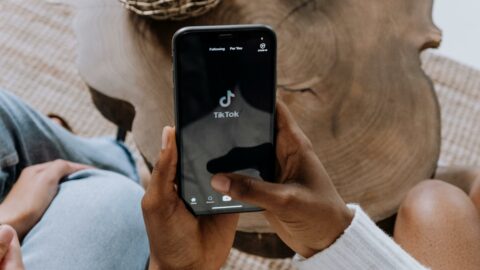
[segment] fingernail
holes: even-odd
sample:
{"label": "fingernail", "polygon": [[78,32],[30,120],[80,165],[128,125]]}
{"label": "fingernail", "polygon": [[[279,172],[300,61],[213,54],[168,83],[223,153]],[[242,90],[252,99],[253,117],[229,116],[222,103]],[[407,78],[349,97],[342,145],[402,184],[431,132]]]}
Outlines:
{"label": "fingernail", "polygon": [[168,130],[169,126],[165,126],[163,129],[162,134],[162,144],[161,149],[164,150],[167,148],[168,142]]}
{"label": "fingernail", "polygon": [[216,191],[223,193],[228,193],[230,189],[230,185],[231,181],[228,177],[221,175],[216,175],[212,178],[211,185]]}

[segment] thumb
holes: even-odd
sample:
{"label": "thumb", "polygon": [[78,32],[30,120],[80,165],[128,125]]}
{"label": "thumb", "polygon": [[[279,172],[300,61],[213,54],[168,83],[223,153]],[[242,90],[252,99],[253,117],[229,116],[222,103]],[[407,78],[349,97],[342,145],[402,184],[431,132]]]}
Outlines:
{"label": "thumb", "polygon": [[236,200],[255,205],[270,211],[275,211],[282,208],[290,199],[294,193],[293,187],[289,186],[289,185],[266,182],[262,180],[247,176],[236,174],[217,174],[212,177],[211,186],[218,192],[229,195]]}
{"label": "thumb", "polygon": [[[175,129],[166,125],[163,130],[162,135],[162,147],[160,156],[153,169],[152,175],[145,194],[142,200],[142,208],[144,212],[144,215],[149,216],[152,214],[156,216],[160,210],[168,213],[172,213],[176,206],[179,199],[176,188],[177,158],[178,160],[175,136]],[[157,220],[163,221],[163,219],[154,219]]]}
{"label": "thumb", "polygon": [[24,268],[22,257],[20,244],[17,236],[16,233],[13,228],[7,225],[3,225],[6,226],[13,233],[13,237],[11,241],[9,249],[0,265],[0,269],[7,270],[23,270]]}
{"label": "thumb", "polygon": [[159,158],[155,165],[153,170],[151,180],[148,189],[148,191],[154,194],[160,198],[166,195],[170,196],[172,194],[176,195],[175,185],[176,181],[177,165],[178,159],[176,142],[175,133],[175,129],[169,126],[165,126],[162,132],[162,147]]}
{"label": "thumb", "polygon": [[10,247],[10,245],[14,237],[14,230],[10,227],[6,225],[0,225],[0,262],[1,262],[8,252]]}

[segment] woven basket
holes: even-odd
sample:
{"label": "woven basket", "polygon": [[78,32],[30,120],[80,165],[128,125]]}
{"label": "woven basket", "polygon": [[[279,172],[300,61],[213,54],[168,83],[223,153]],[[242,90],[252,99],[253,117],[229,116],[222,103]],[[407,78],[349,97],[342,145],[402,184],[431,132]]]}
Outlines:
{"label": "woven basket", "polygon": [[126,8],[140,15],[147,16],[159,20],[181,20],[201,15],[213,8],[221,1],[219,0],[139,0],[141,1],[133,0],[119,0]]}

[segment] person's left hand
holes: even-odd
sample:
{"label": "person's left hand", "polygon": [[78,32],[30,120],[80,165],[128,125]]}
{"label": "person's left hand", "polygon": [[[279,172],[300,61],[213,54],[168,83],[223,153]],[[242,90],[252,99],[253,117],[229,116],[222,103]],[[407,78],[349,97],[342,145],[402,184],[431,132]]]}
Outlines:
{"label": "person's left hand", "polygon": [[238,214],[225,214],[209,216],[195,217],[187,208],[177,193],[176,183],[177,167],[177,148],[175,138],[175,128],[165,127],[162,136],[162,148],[160,157],[155,166],[150,183],[142,202],[143,213],[150,244],[150,269],[219,269],[226,261],[233,243],[238,218]]}
{"label": "person's left hand", "polygon": [[78,171],[93,168],[85,165],[62,160],[56,160],[49,162],[35,165],[25,168],[21,173],[18,179],[4,200],[0,205],[0,223],[9,224],[15,229],[21,239],[26,235],[41,218],[58,192],[59,184],[63,177]]}
{"label": "person's left hand", "polygon": [[23,270],[24,268],[19,241],[16,233],[14,229],[8,225],[0,225],[0,270]]}

